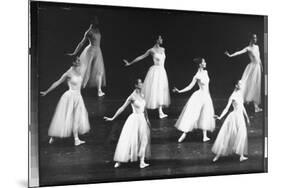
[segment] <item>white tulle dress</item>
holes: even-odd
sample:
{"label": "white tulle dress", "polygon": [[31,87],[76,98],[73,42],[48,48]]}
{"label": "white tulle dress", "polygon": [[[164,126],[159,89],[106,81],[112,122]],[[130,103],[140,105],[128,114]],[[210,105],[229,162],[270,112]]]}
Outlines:
{"label": "white tulle dress", "polygon": [[83,78],[83,86],[84,88],[87,84],[89,87],[96,87],[98,83],[98,77],[101,76],[102,82],[102,86],[105,86],[106,84],[105,70],[102,52],[100,46],[101,37],[101,33],[90,30],[91,31],[87,32],[86,37],[89,41],[90,42],[88,46],[84,49],[80,56],[81,67],[81,71]]}
{"label": "white tulle dress", "polygon": [[247,132],[246,123],[243,114],[243,108],[244,110],[242,94],[240,91],[237,91],[232,94],[229,100],[232,100],[233,112],[229,113],[224,122],[220,130],[212,148],[212,152],[216,154],[216,155],[223,156],[229,155],[233,153],[235,153],[239,155],[247,155],[248,151],[248,147]]}
{"label": "white tulle dress", "polygon": [[261,100],[261,64],[259,48],[256,44],[255,46],[247,48],[249,57],[251,61],[247,66],[242,76],[241,81],[243,82],[243,86],[242,90],[243,94],[243,98],[245,102],[255,102],[256,104],[260,104]]}
{"label": "white tulle dress", "polygon": [[119,162],[132,162],[137,161],[140,157],[150,158],[150,128],[148,124],[144,114],[145,104],[145,100],[137,96],[134,92],[131,96],[133,100],[132,104],[131,104],[133,112],[127,119],[124,125],[117,144],[114,157],[114,161]]}
{"label": "white tulle dress", "polygon": [[90,130],[90,126],[88,118],[88,114],[84,104],[84,102],[80,92],[82,81],[82,77],[77,75],[74,73],[70,73],[70,78],[69,76],[68,82],[69,90],[64,93],[61,97],[58,103],[48,131],[48,135],[52,137],[58,137],[62,138],[72,136],[74,131],[78,131],[79,134],[83,134],[88,132]]}
{"label": "white tulle dress", "polygon": [[197,81],[199,88],[199,90],[195,91],[190,98],[184,107],[175,125],[176,128],[181,131],[186,133],[191,131],[194,129],[200,129],[208,131],[213,131],[215,128],[214,111],[213,104],[209,91],[209,78],[208,74],[206,70],[205,70],[201,72],[198,71],[195,76],[195,78]]}
{"label": "white tulle dress", "polygon": [[166,107],[170,105],[170,97],[168,80],[166,71],[164,65],[166,56],[164,50],[163,52],[159,52],[153,51],[153,57],[154,65],[150,67],[150,68],[145,78],[143,86],[142,91],[145,97],[146,105],[147,109],[154,109],[158,108],[162,106]]}

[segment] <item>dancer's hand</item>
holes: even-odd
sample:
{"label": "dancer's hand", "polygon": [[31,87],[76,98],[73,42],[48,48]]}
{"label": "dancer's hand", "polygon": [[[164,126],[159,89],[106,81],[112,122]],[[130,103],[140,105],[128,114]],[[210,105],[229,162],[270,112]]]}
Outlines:
{"label": "dancer's hand", "polygon": [[47,92],[45,91],[41,91],[40,94],[42,96],[46,96],[47,94]]}
{"label": "dancer's hand", "polygon": [[220,120],[219,116],[217,115],[212,116],[216,119]]}
{"label": "dancer's hand", "polygon": [[123,63],[124,62],[126,67],[129,66],[130,66],[130,64],[127,60],[123,59]]}
{"label": "dancer's hand", "polygon": [[224,54],[228,56],[229,58],[230,56],[230,55],[228,51],[225,51]]}
{"label": "dancer's hand", "polygon": [[113,121],[113,118],[105,117],[104,116],[104,120],[107,121]]}
{"label": "dancer's hand", "polygon": [[65,55],[71,56],[75,56],[77,54],[73,53],[68,53]]}
{"label": "dancer's hand", "polygon": [[175,87],[171,90],[175,93],[179,93],[179,90]]}

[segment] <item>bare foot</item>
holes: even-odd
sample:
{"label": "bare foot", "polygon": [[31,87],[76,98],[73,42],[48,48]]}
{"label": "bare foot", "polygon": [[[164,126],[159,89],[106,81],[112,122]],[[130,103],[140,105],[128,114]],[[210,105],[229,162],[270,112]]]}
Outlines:
{"label": "bare foot", "polygon": [[120,167],[121,163],[117,162],[116,162],[114,166],[114,168],[116,168]]}
{"label": "bare foot", "polygon": [[159,115],[159,118],[162,119],[168,117],[168,115],[163,113]]}
{"label": "bare foot", "polygon": [[219,156],[215,156],[213,159],[213,162],[216,162],[219,158]]}
{"label": "bare foot", "polygon": [[210,138],[208,137],[204,137],[203,140],[203,142],[206,142],[210,140]]}
{"label": "bare foot", "polygon": [[240,162],[247,160],[248,158],[244,156],[241,156],[240,158]]}
{"label": "bare foot", "polygon": [[149,166],[150,165],[144,162],[143,162],[141,163],[140,164],[140,168],[145,168]]}
{"label": "bare foot", "polygon": [[105,95],[105,93],[101,91],[98,91],[98,97],[101,97]]}
{"label": "bare foot", "polygon": [[52,136],[49,140],[49,144],[51,144],[55,141],[54,140]]}
{"label": "bare foot", "polygon": [[85,143],[86,142],[78,139],[76,139],[74,145],[77,146],[78,146]]}

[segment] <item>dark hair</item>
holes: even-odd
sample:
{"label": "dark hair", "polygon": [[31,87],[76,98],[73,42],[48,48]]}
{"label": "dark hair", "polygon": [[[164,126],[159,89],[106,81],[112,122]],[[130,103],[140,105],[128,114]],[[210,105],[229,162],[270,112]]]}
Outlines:
{"label": "dark hair", "polygon": [[194,58],[193,61],[193,62],[197,64],[198,66],[202,63],[203,59],[202,57],[196,57],[198,58]]}
{"label": "dark hair", "polygon": [[137,78],[134,82],[134,86],[135,86],[140,82],[141,82],[143,81],[139,78]]}
{"label": "dark hair", "polygon": [[248,35],[250,40],[252,40],[253,36],[256,35],[257,37],[257,34],[255,33],[249,33],[249,35]]}
{"label": "dark hair", "polygon": [[93,16],[95,17],[91,18],[90,23],[93,24],[94,27],[98,27],[99,23],[98,17],[97,16]]}

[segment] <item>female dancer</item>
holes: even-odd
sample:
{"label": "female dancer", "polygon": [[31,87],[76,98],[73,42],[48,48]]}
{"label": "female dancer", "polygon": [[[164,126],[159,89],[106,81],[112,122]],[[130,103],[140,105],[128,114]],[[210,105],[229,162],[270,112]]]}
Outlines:
{"label": "female dancer", "polygon": [[240,162],[248,159],[243,155],[247,155],[248,150],[247,131],[246,125],[244,117],[245,116],[249,125],[249,121],[250,122],[246,111],[243,105],[243,99],[241,89],[241,80],[236,85],[234,91],[230,97],[227,105],[220,116],[214,116],[220,120],[227,113],[232,103],[233,111],[228,115],[223,124],[212,148],[212,152],[216,154],[215,159],[214,157],[213,162],[217,161],[220,156],[224,156],[229,155],[233,153],[240,155]]}
{"label": "female dancer", "polygon": [[203,130],[203,141],[205,142],[211,140],[207,136],[207,131],[213,131],[215,127],[214,110],[212,100],[210,96],[209,89],[209,78],[207,70],[203,70],[206,68],[206,61],[202,58],[194,58],[194,62],[198,64],[199,67],[197,72],[193,78],[192,82],[185,88],[181,90],[179,90],[176,88],[173,89],[174,92],[181,93],[186,92],[192,89],[197,82],[200,89],[195,92],[192,95],[185,106],[182,112],[175,125],[176,128],[183,132],[182,136],[178,140],[178,142],[182,142],[186,137],[186,133],[198,128]]}
{"label": "female dancer", "polygon": [[116,149],[114,157],[114,161],[116,161],[114,168],[118,168],[122,162],[124,163],[129,161],[133,162],[138,160],[138,156],[140,159],[140,168],[144,168],[150,165],[145,162],[145,158],[150,157],[150,125],[145,109],[145,101],[141,92],[142,82],[139,78],[135,85],[135,89],[133,93],[129,96],[124,104],[120,107],[112,118],[104,117],[105,121],[113,121],[117,116],[121,114],[128,105],[131,104],[133,112],[127,119],[123,127]]}
{"label": "female dancer", "polygon": [[261,78],[262,64],[260,58],[259,46],[255,43],[257,43],[257,35],[253,34],[250,41],[249,45],[240,51],[230,54],[226,51],[225,54],[229,57],[234,57],[243,54],[247,52],[251,62],[248,64],[245,70],[241,79],[243,83],[244,87],[242,89],[243,97],[245,102],[253,102],[254,104],[255,112],[259,112],[263,110],[259,107],[259,106],[261,102]]}
{"label": "female dancer", "polygon": [[53,90],[66,80],[70,89],[64,93],[60,99],[56,109],[49,128],[48,135],[51,137],[49,141],[50,145],[54,141],[53,137],[58,137],[62,138],[71,136],[73,133],[74,139],[74,145],[77,146],[81,144],[85,143],[85,141],[80,140],[78,134],[84,134],[90,130],[90,127],[88,118],[88,114],[83,101],[80,91],[82,83],[82,77],[80,73],[80,62],[79,58],[75,58],[77,59],[73,62],[73,66],[66,72],[62,75],[60,79],[55,82],[45,91],[40,92],[41,95],[44,96],[48,94],[49,92]]}
{"label": "female dancer", "polygon": [[122,60],[125,62],[126,66],[129,66],[151,55],[153,59],[154,63],[154,65],[150,67],[150,68],[147,74],[144,82],[142,91],[144,95],[146,103],[146,107],[149,109],[154,109],[158,108],[159,116],[159,118],[164,118],[168,116],[163,112],[163,107],[166,107],[170,105],[170,97],[168,81],[167,75],[166,71],[164,67],[165,57],[166,59],[165,53],[165,49],[159,45],[163,44],[163,40],[161,36],[158,36],[156,43],[152,48],[148,50],[142,55],[133,60],[134,61],[129,62],[126,60]]}
{"label": "female dancer", "polygon": [[67,54],[71,56],[76,56],[80,50],[87,41],[89,41],[89,45],[84,49],[80,56],[81,66],[81,72],[83,79],[83,87],[85,87],[88,83],[88,86],[92,87],[96,87],[97,85],[98,93],[99,98],[105,94],[102,90],[102,86],[106,86],[105,71],[102,52],[100,48],[101,33],[98,27],[98,20],[96,16],[94,22],[90,25],[89,29],[86,31],[82,40],[78,45],[73,53]]}

